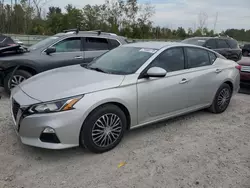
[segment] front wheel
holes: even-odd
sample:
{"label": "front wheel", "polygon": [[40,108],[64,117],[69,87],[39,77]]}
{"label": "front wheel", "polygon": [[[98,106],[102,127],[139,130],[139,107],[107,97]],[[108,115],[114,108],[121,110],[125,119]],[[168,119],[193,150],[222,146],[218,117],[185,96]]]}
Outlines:
{"label": "front wheel", "polygon": [[231,100],[232,94],[232,90],[228,84],[225,83],[221,85],[216,94],[212,104],[209,108],[208,110],[213,113],[220,113],[224,112],[227,108]]}
{"label": "front wheel", "polygon": [[119,144],[123,136],[126,129],[127,122],[126,117],[123,111],[115,105],[109,104],[107,105],[101,106],[96,109],[88,116],[83,125],[81,130],[80,137],[80,145],[84,146],[92,152],[97,153],[102,153],[108,151],[112,149]]}
{"label": "front wheel", "polygon": [[10,94],[12,88],[13,88],[21,83],[32,76],[32,74],[24,70],[16,70],[14,74],[11,72],[8,74],[7,75],[4,80],[4,87],[7,93]]}

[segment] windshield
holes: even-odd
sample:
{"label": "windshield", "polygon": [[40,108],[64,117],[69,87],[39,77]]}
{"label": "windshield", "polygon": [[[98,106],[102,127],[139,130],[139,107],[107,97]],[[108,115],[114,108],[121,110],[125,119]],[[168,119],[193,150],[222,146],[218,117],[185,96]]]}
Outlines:
{"label": "windshield", "polygon": [[202,46],[205,44],[206,40],[206,39],[191,38],[190,39],[186,39],[181,42],[183,43],[195,45]]}
{"label": "windshield", "polygon": [[51,37],[49,37],[43,40],[42,40],[35,44],[30,47],[29,50],[34,50],[48,45],[60,37],[53,36]]}
{"label": "windshield", "polygon": [[123,47],[118,47],[104,54],[92,62],[87,68],[91,69],[95,69],[95,70],[112,74],[120,74],[124,75],[131,74],[135,73],[157,50],[155,49],[144,48],[132,47],[127,47],[121,46]]}

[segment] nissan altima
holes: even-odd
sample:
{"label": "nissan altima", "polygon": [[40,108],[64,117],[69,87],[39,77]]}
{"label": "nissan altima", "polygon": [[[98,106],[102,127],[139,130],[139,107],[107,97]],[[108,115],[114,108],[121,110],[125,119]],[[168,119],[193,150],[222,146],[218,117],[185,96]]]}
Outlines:
{"label": "nissan altima", "polygon": [[240,80],[240,65],[209,49],[193,45],[180,43],[152,42],[126,44],[114,49],[93,60],[88,66],[78,65],[55,69],[37,75],[23,82],[11,91],[11,112],[14,123],[14,127],[23,144],[38,147],[52,149],[61,149],[79,146],[85,147],[91,151],[97,153],[109,151],[119,144],[124,134],[128,130],[202,109],[207,109],[214,113],[221,113],[226,110],[233,95],[238,92]]}

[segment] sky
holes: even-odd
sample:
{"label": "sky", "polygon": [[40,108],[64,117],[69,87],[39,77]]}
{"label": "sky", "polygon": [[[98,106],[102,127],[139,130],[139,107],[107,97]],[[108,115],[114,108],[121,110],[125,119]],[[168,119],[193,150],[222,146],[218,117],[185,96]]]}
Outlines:
{"label": "sky", "polygon": [[[193,29],[198,27],[199,23],[198,18],[200,13],[207,15],[207,26],[210,30],[214,28],[214,23],[216,22],[215,30],[218,32],[229,28],[246,29],[250,29],[250,0],[138,0],[139,3],[143,3],[148,2],[155,6],[155,15],[151,19],[154,23],[155,27],[156,25],[162,26],[174,29],[180,27],[189,28],[189,27]],[[103,4],[105,0],[50,0],[47,5],[50,6],[58,6],[64,8],[68,4],[72,4],[78,8],[80,8],[87,4]],[[215,21],[217,14],[217,22]]]}

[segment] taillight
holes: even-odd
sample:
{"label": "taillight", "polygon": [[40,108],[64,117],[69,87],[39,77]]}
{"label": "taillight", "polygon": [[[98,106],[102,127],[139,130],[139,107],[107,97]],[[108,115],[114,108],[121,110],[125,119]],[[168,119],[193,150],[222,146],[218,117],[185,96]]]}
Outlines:
{"label": "taillight", "polygon": [[241,67],[243,66],[239,65],[236,65],[235,68],[239,70],[240,71],[241,71]]}

